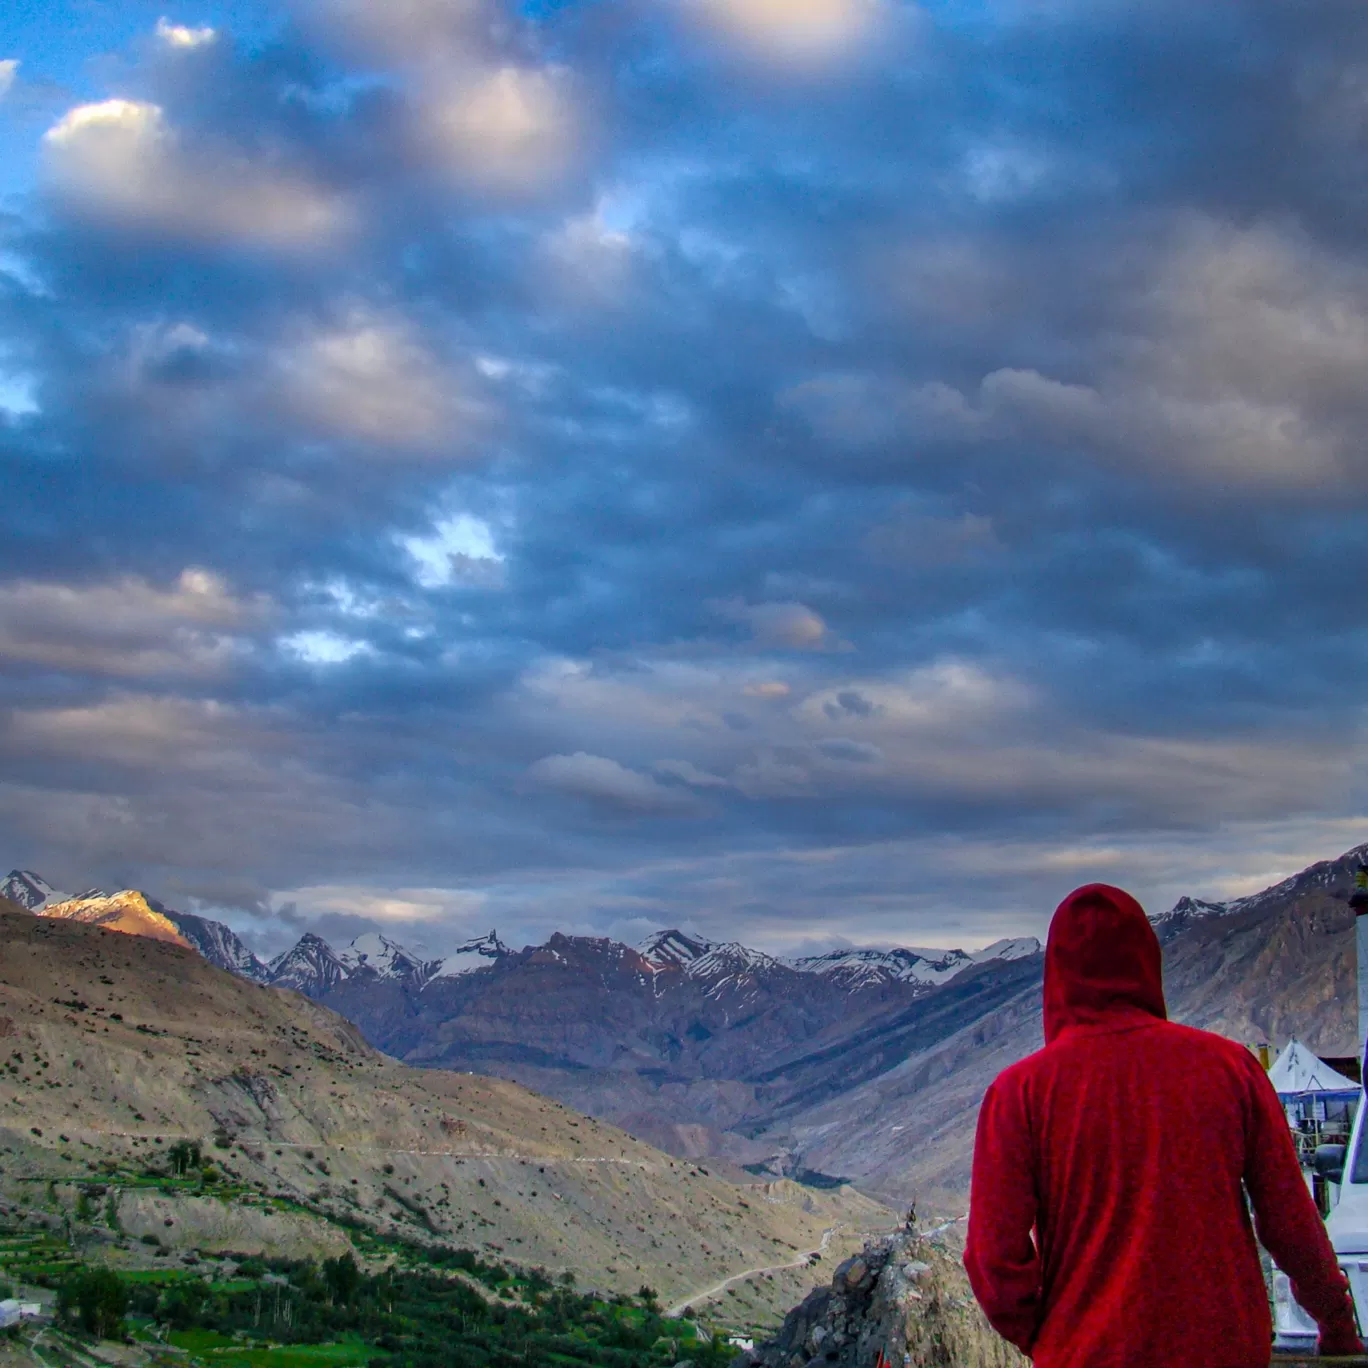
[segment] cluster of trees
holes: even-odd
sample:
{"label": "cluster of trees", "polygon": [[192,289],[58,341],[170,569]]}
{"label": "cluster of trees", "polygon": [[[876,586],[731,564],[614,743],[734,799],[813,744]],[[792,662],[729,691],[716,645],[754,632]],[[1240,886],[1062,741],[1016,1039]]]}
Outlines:
{"label": "cluster of trees", "polygon": [[[663,1318],[654,1291],[644,1286],[636,1297],[595,1298],[537,1271],[513,1273],[466,1250],[426,1249],[423,1267],[392,1267],[367,1275],[350,1254],[323,1262],[245,1259],[230,1284],[194,1279],[127,1285],[113,1271],[86,1269],[70,1277],[61,1290],[60,1314],[93,1335],[117,1337],[128,1313],[147,1316],[174,1329],[204,1328],[250,1340],[295,1344],[358,1340],[373,1347],[372,1368],[525,1368],[529,1365],[582,1363],[600,1368],[661,1368],[687,1357],[699,1368],[723,1368],[734,1352],[724,1345],[694,1339],[690,1327]],[[481,1282],[497,1296],[486,1295],[469,1281]]]}
{"label": "cluster of trees", "polygon": [[118,1274],[108,1269],[89,1268],[80,1270],[66,1279],[59,1290],[58,1314],[69,1323],[77,1324],[88,1333],[99,1338],[122,1337],[125,1317],[129,1308],[128,1287]]}

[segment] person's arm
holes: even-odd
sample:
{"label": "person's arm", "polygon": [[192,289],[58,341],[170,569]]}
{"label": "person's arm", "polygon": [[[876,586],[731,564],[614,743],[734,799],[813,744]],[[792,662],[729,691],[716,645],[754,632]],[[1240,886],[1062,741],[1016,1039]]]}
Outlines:
{"label": "person's arm", "polygon": [[1031,1234],[1036,1221],[1037,1199],[1029,1133],[1019,1089],[1000,1080],[988,1088],[979,1112],[972,1172],[970,1208],[965,1263],[973,1291],[988,1320],[1000,1335],[1028,1354],[1038,1334],[1041,1309],[1041,1265]]}
{"label": "person's arm", "polygon": [[1244,1181],[1251,1200],[1258,1239],[1290,1280],[1295,1299],[1317,1323],[1320,1330],[1320,1353],[1327,1355],[1354,1355],[1364,1351],[1355,1324],[1352,1298],[1347,1281],[1338,1264],[1322,1220],[1304,1180],[1282,1107],[1265,1073],[1256,1065],[1252,1066],[1251,1117]]}

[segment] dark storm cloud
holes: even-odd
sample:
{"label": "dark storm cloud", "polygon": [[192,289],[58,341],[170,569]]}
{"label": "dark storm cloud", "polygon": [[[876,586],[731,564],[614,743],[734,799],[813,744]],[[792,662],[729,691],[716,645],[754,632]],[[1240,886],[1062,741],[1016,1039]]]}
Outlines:
{"label": "dark storm cloud", "polygon": [[37,411],[0,414],[0,751],[13,859],[73,884],[122,881],[233,910],[269,938],[272,905],[293,897],[300,915],[424,924],[429,941],[498,915],[528,933],[675,921],[793,944],[831,936],[990,939],[1070,880],[1131,876],[1158,894],[1238,885],[1240,842],[1311,857],[1359,812],[1359,684],[1368,656],[1362,606],[1368,285],[1360,185],[1368,24],[1354,5],[1129,5],[925,6],[803,0],[783,20],[758,0],[566,6],[531,17],[497,6],[319,4],[286,13],[270,40],[163,31],[124,56],[108,99],[54,115],[35,198],[6,224],[0,322],[4,367],[30,388]]}

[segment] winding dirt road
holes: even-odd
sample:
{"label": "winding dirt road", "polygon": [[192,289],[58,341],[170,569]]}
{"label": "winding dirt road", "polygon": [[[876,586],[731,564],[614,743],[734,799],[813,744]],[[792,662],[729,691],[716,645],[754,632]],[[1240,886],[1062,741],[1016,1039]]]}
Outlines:
{"label": "winding dirt road", "polygon": [[840,1224],[827,1228],[823,1233],[819,1246],[816,1250],[801,1253],[793,1260],[785,1263],[746,1270],[732,1275],[710,1288],[691,1294],[665,1310],[662,1314],[668,1318],[678,1317],[687,1308],[709,1300],[723,1293],[731,1286],[756,1275],[805,1266],[815,1256],[825,1253],[833,1234],[844,1227]]}

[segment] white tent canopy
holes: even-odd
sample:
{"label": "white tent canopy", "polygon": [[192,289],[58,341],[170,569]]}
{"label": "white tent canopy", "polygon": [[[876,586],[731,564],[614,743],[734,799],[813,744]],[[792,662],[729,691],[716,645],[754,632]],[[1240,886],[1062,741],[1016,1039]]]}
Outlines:
{"label": "white tent canopy", "polygon": [[1360,1085],[1325,1064],[1293,1037],[1270,1068],[1269,1077],[1277,1093],[1281,1095],[1302,1094],[1310,1092],[1357,1092]]}

